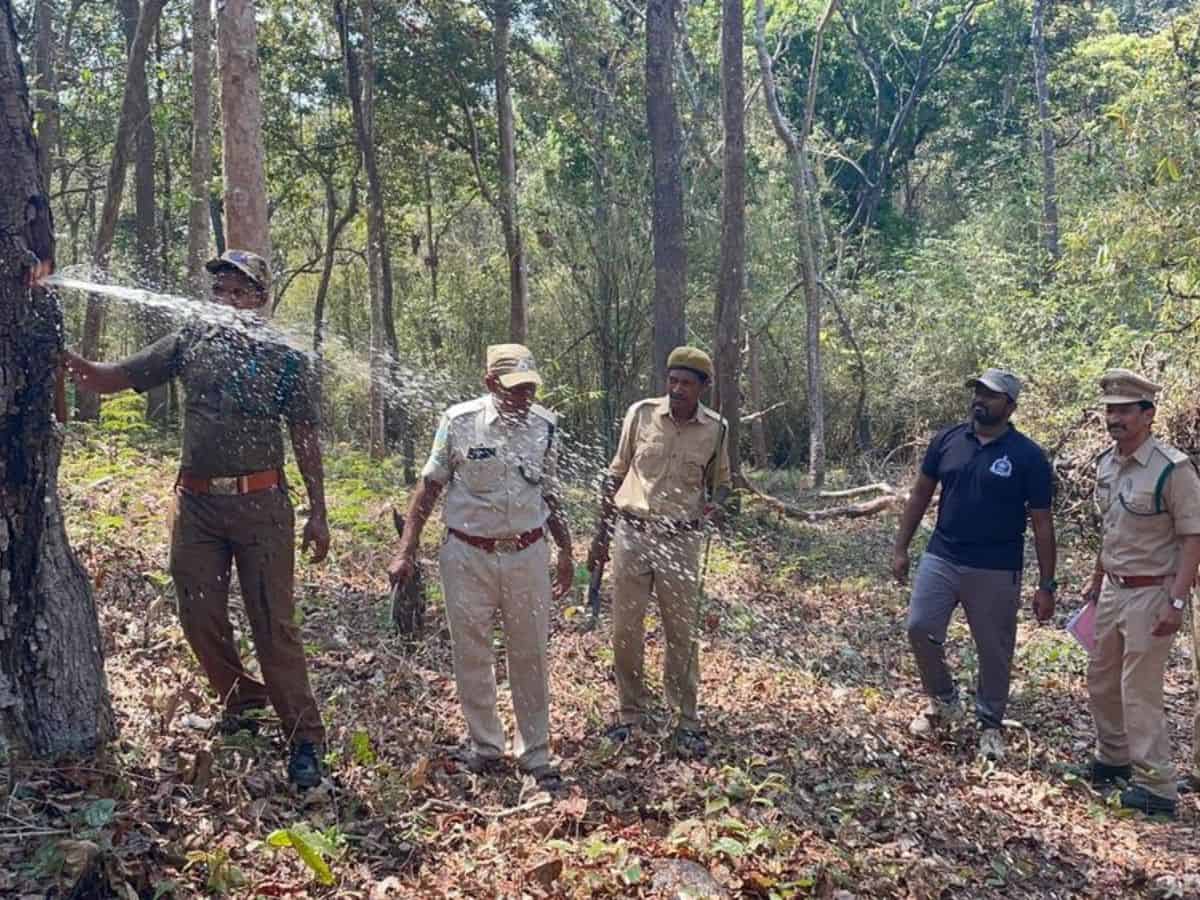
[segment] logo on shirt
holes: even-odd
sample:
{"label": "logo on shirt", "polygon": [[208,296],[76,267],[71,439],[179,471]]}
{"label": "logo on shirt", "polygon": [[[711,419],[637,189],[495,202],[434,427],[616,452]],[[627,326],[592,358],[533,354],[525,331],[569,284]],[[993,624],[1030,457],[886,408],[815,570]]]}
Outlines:
{"label": "logo on shirt", "polygon": [[1007,455],[1004,455],[993,462],[990,468],[990,472],[998,477],[1007,478],[1011,476],[1013,468],[1012,464]]}

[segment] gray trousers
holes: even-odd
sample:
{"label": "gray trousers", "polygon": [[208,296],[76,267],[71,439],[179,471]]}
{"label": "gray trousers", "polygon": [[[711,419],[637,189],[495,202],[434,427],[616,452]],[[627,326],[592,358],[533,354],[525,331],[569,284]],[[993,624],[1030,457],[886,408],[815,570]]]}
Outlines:
{"label": "gray trousers", "polygon": [[929,696],[948,703],[957,702],[957,688],[946,665],[944,647],[949,622],[955,607],[962,604],[977,651],[976,715],[983,727],[1000,728],[1008,699],[1012,656],[1014,652],[1021,583],[1020,571],[980,569],[959,565],[925,552],[921,559],[916,575],[907,624],[907,631],[925,691]]}

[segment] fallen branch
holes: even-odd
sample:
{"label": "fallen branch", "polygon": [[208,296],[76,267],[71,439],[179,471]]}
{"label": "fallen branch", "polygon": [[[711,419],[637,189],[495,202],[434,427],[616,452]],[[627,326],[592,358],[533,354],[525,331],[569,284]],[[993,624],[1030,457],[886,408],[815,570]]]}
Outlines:
{"label": "fallen branch", "polygon": [[767,494],[750,485],[746,485],[751,493],[770,506],[788,516],[810,522],[814,522],[837,518],[859,518],[873,515],[904,504],[907,499],[907,494],[894,491],[883,496],[859,503],[816,510],[807,510]]}
{"label": "fallen branch", "polygon": [[532,800],[514,807],[498,809],[483,809],[434,798],[426,800],[421,806],[407,814],[403,818],[409,818],[433,809],[476,816],[494,821],[549,805],[553,802],[548,793],[541,793]]}
{"label": "fallen branch", "polygon": [[818,494],[819,497],[827,499],[845,498],[869,493],[880,492],[891,494],[897,493],[896,488],[885,482],[879,482],[871,484],[838,491],[823,491]]}
{"label": "fallen branch", "polygon": [[762,410],[740,417],[740,423],[745,424],[763,417],[774,410],[787,405],[786,401],[779,401]]}

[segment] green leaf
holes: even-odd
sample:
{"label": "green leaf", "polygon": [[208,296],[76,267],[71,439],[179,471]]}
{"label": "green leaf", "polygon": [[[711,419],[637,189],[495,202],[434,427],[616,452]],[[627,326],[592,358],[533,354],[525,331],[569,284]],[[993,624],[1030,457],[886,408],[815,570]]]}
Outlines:
{"label": "green leaf", "polygon": [[354,758],[357,763],[365,766],[374,764],[377,760],[377,756],[373,748],[369,734],[362,729],[353,733],[351,740],[351,745]]}
{"label": "green leaf", "polygon": [[100,828],[106,825],[112,820],[115,811],[116,803],[112,798],[105,798],[96,801],[85,809],[83,815],[84,823],[93,828]]}
{"label": "green leaf", "polygon": [[705,815],[712,815],[726,809],[730,806],[730,799],[726,796],[723,795],[711,798],[705,803]]}
{"label": "green leaf", "polygon": [[622,879],[626,885],[633,885],[641,882],[642,878],[642,871],[640,861],[635,861],[624,869],[621,874]]}
{"label": "green leaf", "polygon": [[324,841],[307,827],[301,825],[285,829],[279,829],[268,835],[267,842],[270,846],[281,847],[290,846],[295,849],[302,860],[312,871],[320,883],[327,886],[334,884],[335,879],[329,866],[322,857],[321,851],[314,845]]}
{"label": "green leaf", "polygon": [[725,854],[735,859],[745,855],[746,851],[745,845],[740,841],[731,837],[726,836],[719,838],[713,842],[712,849],[717,852]]}

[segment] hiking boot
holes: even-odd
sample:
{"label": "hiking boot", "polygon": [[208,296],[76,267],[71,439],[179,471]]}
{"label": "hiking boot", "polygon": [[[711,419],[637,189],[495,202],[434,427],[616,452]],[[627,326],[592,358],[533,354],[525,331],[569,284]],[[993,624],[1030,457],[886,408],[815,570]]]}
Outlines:
{"label": "hiking boot", "polygon": [[1099,789],[1113,786],[1120,782],[1128,782],[1132,776],[1132,768],[1131,764],[1115,765],[1109,764],[1093,759],[1088,765],[1068,767],[1068,772],[1090,783],[1093,788]]}
{"label": "hiking boot", "polygon": [[708,749],[704,733],[700,731],[681,727],[676,729],[672,739],[675,754],[682,759],[700,759],[707,755]]}
{"label": "hiking boot", "polygon": [[948,703],[931,697],[924,708],[910,723],[909,730],[914,737],[923,738],[932,737],[939,729],[947,727],[961,720],[963,713],[961,705],[957,701]]}
{"label": "hiking boot", "polygon": [[298,788],[304,790],[315,787],[320,784],[323,775],[317,747],[313,742],[306,740],[293,744],[287,768],[288,780]]}
{"label": "hiking boot", "polygon": [[563,788],[564,784],[560,771],[556,766],[545,764],[526,771],[525,774],[533,778],[539,789],[550,793],[554,793]]}
{"label": "hiking boot", "polygon": [[1176,801],[1153,793],[1141,785],[1134,785],[1120,793],[1120,805],[1124,808],[1136,810],[1149,815],[1162,815],[1173,819],[1176,815]]}
{"label": "hiking boot", "polygon": [[1180,794],[1200,794],[1200,773],[1193,772],[1186,775],[1179,779],[1177,789]]}
{"label": "hiking boot", "polygon": [[1005,744],[1001,730],[996,728],[984,728],[979,736],[978,755],[981,759],[997,762],[1003,760],[1005,753]]}
{"label": "hiking boot", "polygon": [[471,748],[464,747],[451,751],[448,758],[461,765],[473,774],[478,775],[495,773],[504,767],[504,759],[500,757],[483,756]]}
{"label": "hiking boot", "polygon": [[230,737],[244,731],[253,736],[258,736],[262,724],[260,718],[263,713],[262,707],[251,707],[238,712],[224,712],[218,726],[218,731],[223,736]]}

